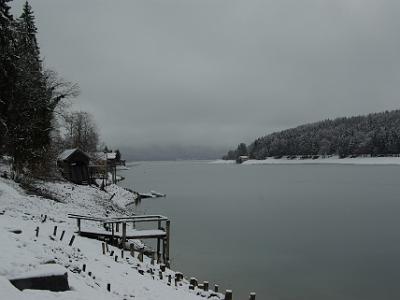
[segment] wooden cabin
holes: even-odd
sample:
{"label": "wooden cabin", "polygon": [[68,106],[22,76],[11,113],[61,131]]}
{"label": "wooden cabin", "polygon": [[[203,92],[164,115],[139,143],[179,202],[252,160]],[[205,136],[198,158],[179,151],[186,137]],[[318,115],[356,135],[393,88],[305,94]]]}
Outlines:
{"label": "wooden cabin", "polygon": [[[100,179],[107,182],[110,179],[112,183],[117,183],[116,166],[116,154],[113,152],[109,153],[103,152],[94,152],[90,154],[90,166],[89,164],[90,175],[92,179]],[[111,175],[111,178],[108,176]]]}
{"label": "wooden cabin", "polygon": [[57,161],[57,165],[63,177],[69,181],[78,184],[90,184],[89,165],[90,158],[88,154],[77,148],[73,149],[68,149],[61,153],[58,157]]}
{"label": "wooden cabin", "polygon": [[240,156],[236,159],[236,163],[239,164],[240,164],[250,159],[249,158],[248,156]]}

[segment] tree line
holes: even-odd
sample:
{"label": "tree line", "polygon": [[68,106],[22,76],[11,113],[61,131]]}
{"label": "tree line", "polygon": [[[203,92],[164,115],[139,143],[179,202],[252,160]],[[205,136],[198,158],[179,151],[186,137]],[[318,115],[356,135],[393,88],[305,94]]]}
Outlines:
{"label": "tree line", "polygon": [[37,36],[38,30],[35,23],[35,18],[32,8],[28,2],[23,5],[22,12],[18,18],[14,18],[10,11],[9,0],[0,0],[0,155],[8,155],[12,160],[12,170],[15,177],[24,176],[42,177],[49,176],[54,169],[56,157],[63,149],[79,147],[83,150],[90,152],[97,150],[99,143],[98,131],[93,118],[89,113],[80,111],[74,112],[69,110],[69,100],[79,95],[79,85],[63,80],[54,70],[46,69],[42,60]]}
{"label": "tree line", "polygon": [[355,156],[367,154],[372,156],[396,154],[400,154],[400,110],[394,110],[360,116],[337,118],[333,120],[328,119],[326,120],[304,125],[274,133],[258,138],[248,146],[243,143],[239,144],[237,148],[228,152],[223,158],[226,159],[236,159],[240,156],[246,155],[253,159],[265,159],[268,157],[276,157],[298,155],[302,156],[321,155],[337,155],[342,158],[350,155]]}

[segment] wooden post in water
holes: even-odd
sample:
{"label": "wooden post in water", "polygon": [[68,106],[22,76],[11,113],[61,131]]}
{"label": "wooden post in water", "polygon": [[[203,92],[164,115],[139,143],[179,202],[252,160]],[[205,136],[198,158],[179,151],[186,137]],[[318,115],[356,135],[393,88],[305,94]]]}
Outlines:
{"label": "wooden post in water", "polygon": [[256,298],[256,294],[257,293],[254,292],[250,293],[250,295],[249,300],[255,300]]}
{"label": "wooden post in water", "polygon": [[203,283],[203,287],[204,291],[208,291],[209,289],[209,282],[208,281],[204,281]]}
{"label": "wooden post in water", "polygon": [[215,284],[214,287],[214,292],[217,293],[219,292],[219,285]]}
{"label": "wooden post in water", "polygon": [[226,290],[225,295],[225,296],[224,300],[232,300],[232,290]]}
{"label": "wooden post in water", "polygon": [[57,226],[54,226],[53,235],[54,236],[56,236],[57,232]]}

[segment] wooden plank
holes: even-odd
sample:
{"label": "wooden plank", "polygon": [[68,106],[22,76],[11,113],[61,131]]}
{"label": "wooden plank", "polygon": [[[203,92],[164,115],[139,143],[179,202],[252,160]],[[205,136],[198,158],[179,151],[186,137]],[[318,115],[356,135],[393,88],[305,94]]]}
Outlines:
{"label": "wooden plank", "polygon": [[[126,239],[137,239],[156,238],[163,238],[167,235],[164,231],[152,230],[138,230],[135,232],[127,232],[126,235]],[[91,237],[117,237],[122,238],[122,233],[118,233],[114,232],[114,234],[104,231],[90,231],[86,230],[80,232],[81,237],[82,236]]]}

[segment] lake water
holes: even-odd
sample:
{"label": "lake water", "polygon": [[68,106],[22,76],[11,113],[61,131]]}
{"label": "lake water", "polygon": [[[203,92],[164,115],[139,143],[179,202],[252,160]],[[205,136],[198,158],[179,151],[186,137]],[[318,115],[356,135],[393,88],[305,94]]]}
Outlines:
{"label": "lake water", "polygon": [[167,198],[145,199],[136,208],[138,212],[163,214],[171,218],[171,261],[173,269],[182,271],[187,279],[195,275],[200,281],[207,280],[220,285],[220,290],[232,289],[234,299],[247,299],[250,292],[255,290],[258,299],[284,300],[305,299],[336,299],[340,300],[355,299],[400,299],[400,167],[392,166],[299,165],[255,165],[211,164],[204,162],[192,161],[188,162],[145,162],[133,164],[130,170],[119,172],[127,178],[121,185],[143,192],[154,190],[167,194]]}

